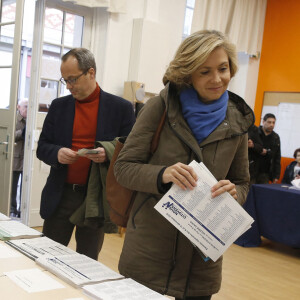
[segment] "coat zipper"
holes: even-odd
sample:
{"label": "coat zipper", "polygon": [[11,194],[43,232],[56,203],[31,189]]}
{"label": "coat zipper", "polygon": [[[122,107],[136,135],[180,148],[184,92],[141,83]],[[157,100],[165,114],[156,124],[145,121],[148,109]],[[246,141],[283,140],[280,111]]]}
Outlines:
{"label": "coat zipper", "polygon": [[202,160],[198,155],[194,147],[192,146],[182,138],[183,137],[179,134],[178,133],[173,127],[176,126],[176,123],[174,123],[170,124],[169,120],[168,122],[172,130],[177,137],[186,145],[191,149],[196,156],[198,160],[198,162],[201,162]]}

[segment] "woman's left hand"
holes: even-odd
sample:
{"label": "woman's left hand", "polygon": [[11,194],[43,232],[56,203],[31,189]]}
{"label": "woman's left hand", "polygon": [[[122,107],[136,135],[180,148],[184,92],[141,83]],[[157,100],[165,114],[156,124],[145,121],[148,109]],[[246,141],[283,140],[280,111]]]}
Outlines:
{"label": "woman's left hand", "polygon": [[237,193],[235,184],[232,183],[228,180],[221,180],[211,188],[212,196],[212,198],[214,198],[221,194],[225,192],[227,192],[235,199],[237,199]]}

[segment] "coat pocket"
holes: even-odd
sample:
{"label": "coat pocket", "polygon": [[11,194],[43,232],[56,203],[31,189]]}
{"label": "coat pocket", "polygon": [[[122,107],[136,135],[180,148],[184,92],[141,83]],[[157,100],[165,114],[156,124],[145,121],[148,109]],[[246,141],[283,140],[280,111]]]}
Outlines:
{"label": "coat pocket", "polygon": [[132,210],[131,217],[130,217],[132,224],[133,228],[136,229],[136,221],[135,221],[137,217],[141,217],[143,220],[143,215],[146,214],[152,214],[154,209],[154,205],[160,200],[161,196],[161,195],[138,193],[135,200],[136,201],[134,206]]}

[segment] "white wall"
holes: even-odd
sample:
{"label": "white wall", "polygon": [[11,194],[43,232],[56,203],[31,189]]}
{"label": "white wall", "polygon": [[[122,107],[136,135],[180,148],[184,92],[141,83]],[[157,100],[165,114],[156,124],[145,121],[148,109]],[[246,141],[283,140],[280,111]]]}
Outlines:
{"label": "white wall", "polygon": [[237,94],[242,97],[251,108],[254,109],[256,94],[258,75],[260,58],[258,56],[257,58],[253,57],[249,57],[249,55],[245,53],[238,53],[239,67],[238,71],[235,76],[231,81],[229,86],[229,90]]}
{"label": "white wall", "polygon": [[101,84],[103,89],[109,92],[122,96],[123,94],[124,81],[136,81],[145,83],[145,88],[146,92],[158,93],[163,88],[162,79],[165,69],[172,58],[181,40],[184,19],[185,7],[185,0],[128,0],[127,14],[110,14],[108,22],[108,31],[106,45],[106,57],[102,82]]}
{"label": "white wall", "polygon": [[143,13],[143,0],[127,0],[127,14],[119,14],[109,13],[107,31],[105,59],[103,70],[102,82],[100,82],[101,87],[106,91],[121,96],[123,95],[123,83],[127,80],[130,54],[133,19],[142,17]]}
{"label": "white wall", "polygon": [[254,109],[256,96],[257,85],[259,68],[260,58],[250,58],[249,60],[248,71],[246,79],[245,99],[249,106],[253,109]]}
{"label": "white wall", "polygon": [[243,98],[244,99],[245,99],[245,95],[246,85],[248,70],[249,57],[246,53],[242,52],[241,51],[238,55],[239,67],[237,72],[233,78],[232,79],[229,86],[229,90],[237,94]]}
{"label": "white wall", "polygon": [[251,108],[254,109],[256,94],[258,76],[259,64],[259,58],[253,58],[244,53],[239,53],[238,57],[239,59],[239,68],[237,73],[231,81],[229,86],[229,90],[237,94],[242,97]]}
{"label": "white wall", "polygon": [[[101,76],[98,78],[101,86],[105,91],[122,96],[125,81],[135,81],[144,83],[146,92],[157,93],[163,88],[162,79],[165,69],[173,57],[176,50],[181,42],[182,37],[186,0],[127,0],[127,14],[117,14],[109,13],[107,25],[106,48],[102,55]],[[230,90],[243,97],[250,107],[254,109],[259,63],[259,58],[250,58],[245,54],[239,54],[239,71],[230,83]],[[262,27],[261,34],[264,32]]]}

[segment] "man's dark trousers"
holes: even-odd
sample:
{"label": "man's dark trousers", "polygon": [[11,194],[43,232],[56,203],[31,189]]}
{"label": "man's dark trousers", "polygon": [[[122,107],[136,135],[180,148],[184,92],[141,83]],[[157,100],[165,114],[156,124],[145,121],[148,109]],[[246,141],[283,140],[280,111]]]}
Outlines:
{"label": "man's dark trousers", "polygon": [[[69,219],[76,209],[83,203],[86,193],[84,189],[80,190],[73,190],[72,186],[65,185],[64,188],[62,198],[58,207],[52,216],[44,221],[43,232],[46,236],[66,246],[69,244],[75,225],[70,222]],[[82,227],[76,226],[75,238],[77,246],[76,251],[96,260],[98,259],[98,255],[102,247],[104,236],[104,232],[103,227],[94,229],[86,226]]]}

